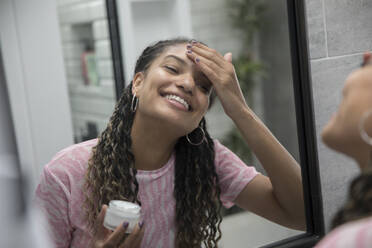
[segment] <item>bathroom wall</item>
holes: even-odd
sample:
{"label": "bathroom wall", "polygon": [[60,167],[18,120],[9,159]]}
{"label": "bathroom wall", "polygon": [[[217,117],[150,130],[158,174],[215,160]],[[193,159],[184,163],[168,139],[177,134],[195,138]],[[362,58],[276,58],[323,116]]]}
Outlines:
{"label": "bathroom wall", "polygon": [[17,178],[17,171],[16,169],[18,161],[16,144],[15,137],[11,115],[10,108],[5,79],[5,74],[2,61],[1,46],[0,49],[0,182],[4,178]]}
{"label": "bathroom wall", "polygon": [[42,168],[57,151],[72,143],[71,122],[71,117],[67,95],[67,88],[63,68],[62,51],[58,30],[56,2],[47,0],[34,0],[30,1],[16,0],[1,0],[0,5],[0,39],[5,78],[17,148],[19,159],[23,174],[27,175],[31,182],[30,193],[37,182]]}
{"label": "bathroom wall", "polygon": [[344,203],[347,192],[347,186],[352,179],[358,172],[356,164],[352,160],[334,152],[324,146],[320,138],[321,130],[328,121],[332,113],[336,111],[338,105],[341,99],[341,92],[345,79],[350,72],[360,66],[363,52],[372,49],[372,1],[366,0],[306,0],[310,58],[317,138],[318,144],[319,162],[321,181],[325,222],[326,227],[329,231],[330,222],[337,209]]}

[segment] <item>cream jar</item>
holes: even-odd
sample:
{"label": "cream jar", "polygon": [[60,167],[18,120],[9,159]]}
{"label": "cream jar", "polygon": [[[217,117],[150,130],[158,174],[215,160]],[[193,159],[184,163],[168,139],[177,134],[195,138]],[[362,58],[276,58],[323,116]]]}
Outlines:
{"label": "cream jar", "polygon": [[105,227],[111,230],[115,230],[117,226],[122,224],[124,221],[129,223],[128,229],[127,227],[126,233],[131,233],[133,230],[136,224],[140,221],[141,217],[141,207],[137,204],[130,202],[118,200],[111,200],[105,214],[104,223]]}

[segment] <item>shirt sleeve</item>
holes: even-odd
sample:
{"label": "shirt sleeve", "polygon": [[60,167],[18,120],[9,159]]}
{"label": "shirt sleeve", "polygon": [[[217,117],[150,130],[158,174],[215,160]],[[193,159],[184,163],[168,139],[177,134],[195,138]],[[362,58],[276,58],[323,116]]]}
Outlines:
{"label": "shirt sleeve", "polygon": [[234,201],[239,194],[244,188],[258,173],[255,168],[251,166],[247,166],[239,157],[226,147],[219,142],[218,140],[214,140],[215,154],[215,163],[216,171],[218,175],[219,179],[219,184],[221,191],[220,200],[221,198],[222,203],[226,208],[230,208],[234,205]]}
{"label": "shirt sleeve", "polygon": [[322,239],[314,248],[348,248],[352,247],[357,248],[370,248],[372,243],[372,216],[367,218],[361,219],[356,221],[352,221],[342,225],[333,230]]}
{"label": "shirt sleeve", "polygon": [[52,162],[45,166],[35,193],[35,197],[34,201],[37,207],[39,207],[46,218],[48,223],[48,231],[56,247],[61,248],[69,247],[72,237],[72,229],[69,218],[69,202],[70,194],[66,187],[58,177],[58,175],[48,168],[54,163]]}

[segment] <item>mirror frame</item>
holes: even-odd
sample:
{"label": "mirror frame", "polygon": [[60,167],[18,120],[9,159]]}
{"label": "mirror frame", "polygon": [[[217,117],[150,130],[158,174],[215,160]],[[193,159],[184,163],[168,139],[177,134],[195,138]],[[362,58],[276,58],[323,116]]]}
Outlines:
{"label": "mirror frame", "polygon": [[310,63],[309,56],[306,10],[305,0],[287,0],[287,8],[289,31],[292,71],[293,84],[295,103],[297,126],[299,150],[300,150],[300,162],[302,170],[302,175],[307,227],[307,232],[303,234],[298,235],[272,243],[262,247],[263,248],[275,247],[280,248],[296,248],[294,247],[303,248],[312,247],[325,235],[321,187],[319,168],[314,114]]}
{"label": "mirror frame", "polygon": [[[274,247],[281,248],[293,248],[297,247],[302,248],[313,247],[325,233],[320,180],[314,115],[308,45],[305,0],[287,0],[287,8],[292,70],[293,85],[295,100],[296,117],[299,149],[300,153],[300,162],[302,169],[303,186],[307,226],[307,232],[302,234],[293,236],[261,247],[264,248]],[[122,57],[118,16],[117,11],[116,0],[106,0],[107,14],[111,44],[116,95],[117,99],[120,99],[120,94],[125,87],[124,69]]]}

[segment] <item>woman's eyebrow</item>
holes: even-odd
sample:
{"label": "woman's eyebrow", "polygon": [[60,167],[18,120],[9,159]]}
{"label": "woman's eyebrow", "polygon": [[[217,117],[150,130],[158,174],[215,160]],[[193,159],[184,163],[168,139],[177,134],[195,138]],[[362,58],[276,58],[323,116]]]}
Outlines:
{"label": "woman's eyebrow", "polygon": [[163,59],[165,60],[171,58],[175,59],[176,60],[183,65],[187,65],[187,63],[181,58],[177,56],[173,55],[168,55]]}

